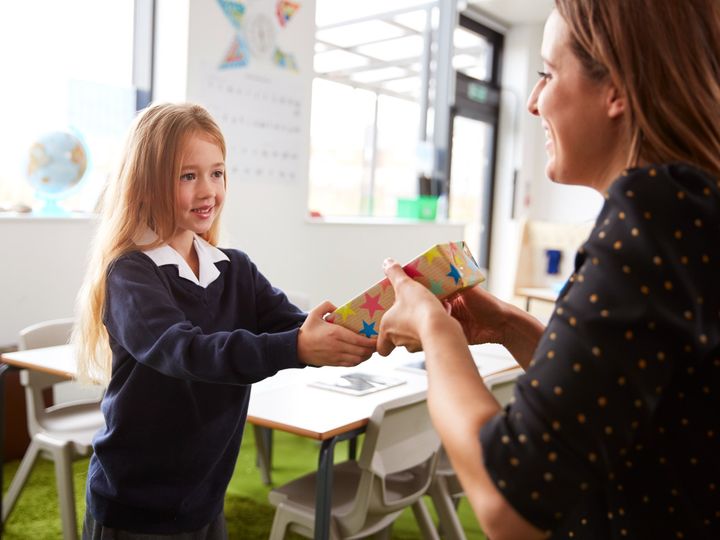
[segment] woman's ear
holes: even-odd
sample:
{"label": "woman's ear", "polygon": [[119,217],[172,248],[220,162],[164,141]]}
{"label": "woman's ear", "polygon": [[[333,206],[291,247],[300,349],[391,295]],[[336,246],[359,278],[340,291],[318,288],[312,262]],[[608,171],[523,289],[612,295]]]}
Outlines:
{"label": "woman's ear", "polygon": [[625,113],[626,101],[625,93],[617,88],[614,84],[608,86],[607,101],[607,111],[608,117],[612,119],[621,117]]}

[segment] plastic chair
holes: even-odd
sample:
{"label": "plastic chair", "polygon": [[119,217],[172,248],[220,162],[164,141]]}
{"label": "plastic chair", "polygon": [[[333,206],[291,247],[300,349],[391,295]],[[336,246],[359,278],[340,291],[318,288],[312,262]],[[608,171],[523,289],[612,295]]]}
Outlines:
{"label": "plastic chair", "polygon": [[[272,446],[273,438],[272,429],[263,426],[253,425],[253,430],[255,439],[256,453],[256,464],[260,472],[262,481],[266,485],[271,485],[272,481],[271,477],[272,463]],[[306,293],[297,291],[285,291],[285,293],[291,303],[304,311],[310,310],[310,301],[309,297]]]}
{"label": "plastic chair", "polygon": [[[460,500],[464,495],[464,491],[444,449],[440,449],[438,463],[433,481],[428,490],[428,494],[432,500],[438,516],[438,527],[440,535],[446,540],[467,540],[457,512],[457,508]],[[503,408],[510,401],[517,378],[525,372],[519,367],[486,377],[483,380]],[[425,527],[431,527],[433,522],[426,522]]]}
{"label": "plastic chair", "polygon": [[[438,436],[431,423],[426,402],[426,394],[422,392],[378,405],[370,418],[359,461],[349,460],[333,466],[332,506],[330,525],[330,538],[337,539],[363,538],[376,533],[388,539],[394,521],[406,507],[412,507],[425,538],[438,538],[433,528],[422,528],[429,518],[426,507],[418,502],[426,492],[432,480],[440,444]],[[310,537],[314,535],[316,473],[311,473],[271,491],[268,498],[276,508],[270,540],[282,540],[288,530]]]}
{"label": "plastic chair", "polygon": [[[91,440],[94,434],[105,423],[97,400],[80,400],[46,407],[43,392],[66,380],[59,376],[32,370],[20,370],[20,381],[25,389],[28,431],[31,439],[27,450],[3,500],[3,524],[7,521],[37,459],[41,456],[54,461],[63,537],[67,540],[78,538],[73,482],[72,461],[87,456],[92,452]],[[20,349],[29,349],[68,343],[73,319],[58,319],[33,325],[20,331]]]}

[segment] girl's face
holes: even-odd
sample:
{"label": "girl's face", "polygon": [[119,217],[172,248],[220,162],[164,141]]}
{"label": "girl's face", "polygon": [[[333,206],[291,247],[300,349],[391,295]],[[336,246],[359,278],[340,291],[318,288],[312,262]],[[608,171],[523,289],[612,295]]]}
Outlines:
{"label": "girl's face", "polygon": [[621,130],[624,100],[609,81],[594,82],[586,75],[581,63],[571,49],[569,32],[565,20],[554,10],[545,24],[542,47],[544,70],[534,88],[528,102],[528,108],[531,113],[541,118],[546,137],[545,146],[548,158],[545,174],[551,179],[560,183],[587,185],[601,191],[625,168],[627,145]]}
{"label": "girl's face", "polygon": [[195,133],[188,138],[182,148],[182,166],[179,177],[175,204],[176,220],[176,227],[175,236],[197,234],[202,234],[208,231],[221,210],[225,195],[225,164],[221,149],[209,136],[202,133]]}

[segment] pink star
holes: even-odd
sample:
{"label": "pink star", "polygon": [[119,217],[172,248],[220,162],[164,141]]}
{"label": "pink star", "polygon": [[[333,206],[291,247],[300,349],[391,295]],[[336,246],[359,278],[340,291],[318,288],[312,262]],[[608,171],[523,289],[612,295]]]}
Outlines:
{"label": "pink star", "polygon": [[365,292],[365,303],[359,306],[368,310],[371,318],[373,318],[375,311],[382,310],[386,309],[379,304],[380,292],[375,297]]}
{"label": "pink star", "polygon": [[417,277],[423,277],[423,275],[417,268],[421,260],[417,259],[409,263],[403,267],[403,269],[409,277],[414,279]]}

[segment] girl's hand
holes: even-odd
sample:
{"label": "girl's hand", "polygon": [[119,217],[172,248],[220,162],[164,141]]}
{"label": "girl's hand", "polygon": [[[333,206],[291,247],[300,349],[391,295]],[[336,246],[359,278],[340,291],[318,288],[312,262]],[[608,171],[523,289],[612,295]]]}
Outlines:
{"label": "girl's hand", "polygon": [[408,351],[415,352],[422,349],[422,329],[435,318],[449,318],[445,307],[426,287],[408,277],[399,264],[390,258],[384,262],[384,271],[394,289],[395,295],[395,300],[392,306],[383,316],[381,321],[378,339],[378,352],[385,357],[397,346],[405,346]]}
{"label": "girl's hand", "polygon": [[452,315],[461,325],[469,344],[498,343],[504,343],[504,323],[506,318],[504,308],[504,303],[478,285],[462,292],[446,301]]}
{"label": "girl's hand", "polygon": [[323,317],[337,308],[331,303],[326,301],[310,311],[298,334],[298,358],[305,364],[317,366],[329,365],[334,366],[354,366],[366,360],[376,351],[376,341],[363,336],[343,327],[326,321]]}

